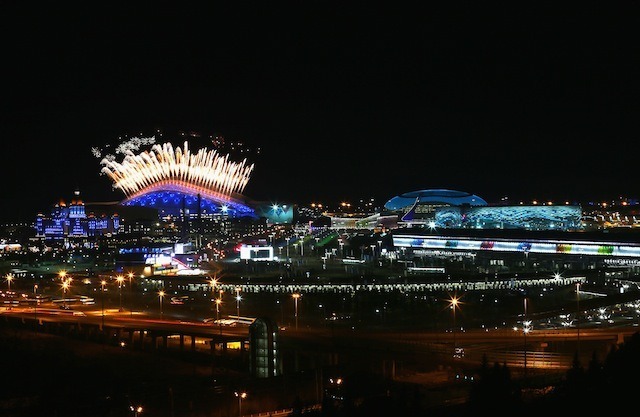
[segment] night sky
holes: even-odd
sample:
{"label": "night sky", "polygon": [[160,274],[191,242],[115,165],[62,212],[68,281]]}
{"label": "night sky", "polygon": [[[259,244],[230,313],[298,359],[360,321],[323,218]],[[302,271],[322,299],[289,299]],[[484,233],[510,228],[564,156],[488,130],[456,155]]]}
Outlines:
{"label": "night sky", "polygon": [[[491,203],[506,197],[516,200],[589,201],[638,196],[638,126],[640,111],[640,5],[636,2],[499,2],[452,2],[415,8],[394,2],[375,7],[366,2],[203,2],[203,7],[148,2],[60,3],[35,5],[2,1],[0,5],[2,50],[0,131],[3,178],[0,196],[0,221],[32,218],[79,187],[86,202],[121,200],[125,196],[112,186],[90,148],[116,142],[121,137],[185,130],[219,135],[263,150],[244,194],[256,200],[329,203],[373,197],[383,202],[400,193],[431,188],[446,188],[474,193]],[[180,137],[164,138],[181,147]]]}

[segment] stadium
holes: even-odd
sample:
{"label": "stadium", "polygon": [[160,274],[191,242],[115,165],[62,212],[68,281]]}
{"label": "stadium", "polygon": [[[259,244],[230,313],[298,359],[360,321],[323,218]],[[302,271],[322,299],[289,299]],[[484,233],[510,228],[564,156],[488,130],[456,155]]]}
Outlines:
{"label": "stadium", "polygon": [[443,189],[432,189],[405,193],[392,198],[384,204],[384,208],[387,213],[397,215],[399,226],[409,227],[495,229],[556,230],[577,230],[582,228],[582,207],[575,205],[528,205],[506,206],[491,206],[483,199],[476,195],[459,191]]}
{"label": "stadium", "polygon": [[184,214],[189,217],[223,215],[231,217],[257,217],[255,210],[249,203],[247,198],[241,194],[248,182],[254,166],[246,161],[235,162],[213,150],[201,149],[193,154],[189,148],[188,142],[184,141],[183,148],[175,147],[170,143],[154,144],[150,149],[137,154],[130,150],[126,150],[124,159],[120,162],[110,158],[103,158],[101,162],[103,166],[101,172],[107,175],[113,182],[113,187],[122,191],[126,197],[120,204],[126,206],[138,206],[156,208],[160,217],[170,217],[179,218]]}
{"label": "stadium", "polygon": [[[157,144],[153,138],[134,138],[117,146],[115,153],[122,154],[122,158],[118,159],[112,154],[103,155],[103,150],[92,148],[95,157],[99,157],[101,168],[100,172],[111,180],[113,188],[124,193],[123,201],[86,203],[80,199],[80,191],[76,190],[69,205],[62,200],[53,207],[49,215],[39,213],[35,225],[37,238],[62,241],[68,238],[87,238],[118,234],[122,232],[121,215],[130,215],[133,219],[180,221],[185,239],[193,226],[197,235],[206,232],[235,229],[235,233],[244,234],[242,227],[251,229],[253,224],[263,227],[264,223],[278,224],[292,223],[294,214],[294,205],[268,203],[253,200],[242,194],[255,167],[245,159],[239,162],[231,161],[229,155],[223,155],[216,149],[201,148],[193,153],[186,140],[182,147],[174,147],[171,143]],[[94,209],[104,213],[98,216],[94,214]],[[146,146],[146,150],[140,150],[142,146]]]}

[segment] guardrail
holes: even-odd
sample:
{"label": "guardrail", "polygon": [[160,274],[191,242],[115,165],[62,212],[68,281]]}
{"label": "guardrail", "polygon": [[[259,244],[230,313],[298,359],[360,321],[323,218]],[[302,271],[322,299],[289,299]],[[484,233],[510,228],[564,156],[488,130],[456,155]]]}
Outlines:
{"label": "guardrail", "polygon": [[[240,417],[271,417],[288,416],[293,415],[295,409],[291,408],[286,408],[288,409],[283,409],[279,410],[262,412],[258,413],[250,414],[245,414]],[[322,409],[321,404],[315,404],[307,406],[301,408],[301,414],[312,411],[318,411]]]}

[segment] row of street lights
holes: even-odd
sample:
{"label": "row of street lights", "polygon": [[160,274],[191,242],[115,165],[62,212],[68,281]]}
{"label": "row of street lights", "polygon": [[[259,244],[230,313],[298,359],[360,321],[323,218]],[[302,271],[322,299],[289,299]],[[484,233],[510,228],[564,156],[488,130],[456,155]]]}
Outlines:
{"label": "row of street lights", "polygon": [[[524,340],[524,359],[523,357],[524,373],[526,377],[527,371],[527,335],[532,329],[532,321],[527,318],[528,306],[528,299],[526,296],[523,300],[524,315],[523,316],[522,329]],[[461,303],[461,298],[454,294],[448,301],[449,307],[452,311],[453,323],[453,347],[454,355],[457,355],[456,330],[456,311]],[[580,355],[580,309],[579,305],[580,293],[580,285],[579,281],[576,285],[576,301],[577,311],[576,315],[577,343],[577,354]]]}
{"label": "row of street lights", "polygon": [[[218,289],[218,297],[213,300],[216,306],[216,319],[219,324],[220,328],[220,333],[222,333],[221,323],[220,318],[220,307],[222,303],[222,295],[224,291],[222,289]],[[294,301],[294,305],[295,311],[294,315],[295,321],[295,328],[298,329],[298,300],[303,296],[299,293],[293,293],[292,298]],[[236,297],[235,295],[236,303],[236,315],[239,319],[240,315],[240,302],[242,299],[240,293],[242,289],[240,286],[236,286],[235,289]],[[216,278],[212,278],[209,282],[211,289],[212,294],[218,286],[219,282]]]}
{"label": "row of street lights", "polygon": [[[68,291],[70,291],[72,279],[65,270],[61,270],[58,275],[62,282],[61,285],[63,293],[62,305],[65,310],[67,306]],[[104,328],[105,309],[104,298],[107,281],[103,279],[100,283],[101,291],[101,311],[102,325]],[[123,275],[118,275],[115,280],[118,284],[119,296],[119,312],[125,311],[122,304],[122,289],[125,279]],[[222,301],[223,290],[219,287],[218,292],[218,298],[213,299],[216,306],[216,319],[221,326],[220,317],[220,308]],[[236,295],[236,312],[238,317],[240,317],[240,302],[242,298],[240,294],[241,286],[235,287]],[[295,312],[296,330],[298,326],[298,299],[302,296],[295,292],[292,296],[295,304]],[[163,318],[163,301],[166,293],[163,289],[158,292],[160,311],[160,317]],[[128,273],[131,305],[130,314],[133,314],[133,300],[131,288],[132,288],[133,273]],[[9,293],[11,289],[11,284],[16,277],[10,273],[5,276]],[[213,278],[210,282],[212,291],[216,289],[219,283],[217,279]],[[37,291],[37,285],[34,285],[34,297]],[[37,321],[37,310],[34,310],[36,315]]]}

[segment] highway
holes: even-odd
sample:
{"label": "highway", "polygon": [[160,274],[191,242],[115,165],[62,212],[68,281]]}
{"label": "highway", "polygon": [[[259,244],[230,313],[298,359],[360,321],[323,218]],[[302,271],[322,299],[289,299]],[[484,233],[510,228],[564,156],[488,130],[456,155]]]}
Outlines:
{"label": "highway", "polygon": [[[485,357],[491,361],[507,362],[514,367],[524,366],[525,355],[528,367],[568,368],[576,350],[580,350],[584,360],[588,361],[594,349],[605,352],[614,344],[623,342],[625,338],[637,331],[636,322],[614,323],[607,326],[585,325],[581,328],[571,327],[556,329],[530,330],[525,338],[521,329],[498,328],[490,329],[466,329],[455,331],[438,332],[419,330],[397,330],[390,327],[371,329],[359,328],[355,329],[332,326],[301,327],[297,329],[289,327],[279,329],[279,339],[283,349],[293,349],[332,352],[359,352],[365,355],[386,356],[390,359],[403,355],[435,354],[445,362],[451,359],[454,346],[463,349],[465,356],[457,361],[476,366]],[[165,335],[192,335],[199,340],[248,340],[248,325],[223,326],[172,317],[159,317],[140,312],[122,312],[117,309],[106,310],[103,318],[102,309],[96,309],[91,306],[82,306],[75,310],[65,310],[48,307],[42,307],[37,310],[32,307],[20,306],[0,310],[0,316],[22,318],[26,326],[31,326],[37,315],[38,323],[64,323],[78,325],[106,326],[112,329],[141,329]]]}

